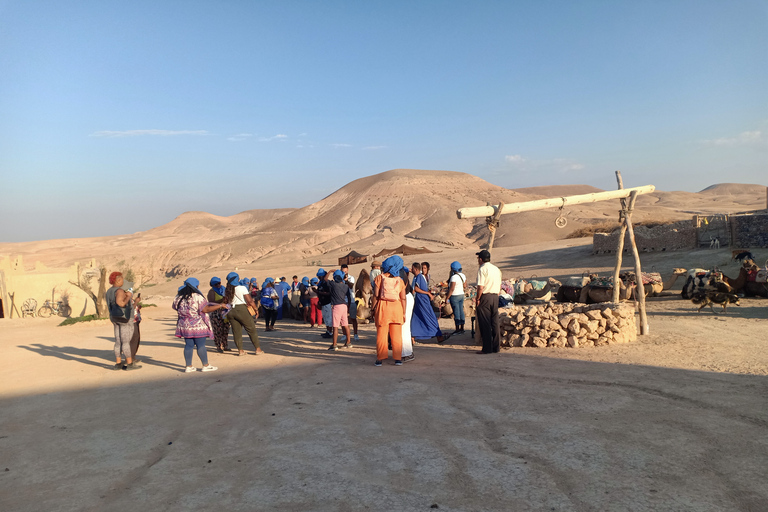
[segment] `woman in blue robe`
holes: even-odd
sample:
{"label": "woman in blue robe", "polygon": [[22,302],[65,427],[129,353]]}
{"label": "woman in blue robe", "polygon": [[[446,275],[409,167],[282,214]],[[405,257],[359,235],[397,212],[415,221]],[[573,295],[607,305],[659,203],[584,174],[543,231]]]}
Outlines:
{"label": "woman in blue robe", "polygon": [[433,338],[437,338],[438,343],[442,343],[446,339],[441,331],[431,303],[433,297],[428,288],[427,282],[421,271],[421,263],[416,262],[412,266],[412,270],[414,277],[412,286],[415,300],[411,322],[411,336],[417,340],[421,340]]}

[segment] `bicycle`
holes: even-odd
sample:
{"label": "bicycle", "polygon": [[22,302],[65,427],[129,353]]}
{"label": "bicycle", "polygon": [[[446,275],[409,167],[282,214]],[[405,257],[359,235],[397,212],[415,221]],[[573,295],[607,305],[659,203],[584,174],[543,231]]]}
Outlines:
{"label": "bicycle", "polygon": [[69,317],[71,313],[71,309],[70,306],[62,301],[53,302],[47,299],[44,304],[40,308],[37,313],[37,315],[43,318],[47,318],[54,314],[63,317]]}

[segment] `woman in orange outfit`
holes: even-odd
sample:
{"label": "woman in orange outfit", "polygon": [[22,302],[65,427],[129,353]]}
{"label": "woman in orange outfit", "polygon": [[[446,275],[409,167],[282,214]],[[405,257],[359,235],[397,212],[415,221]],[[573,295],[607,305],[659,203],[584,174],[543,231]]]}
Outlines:
{"label": "woman in orange outfit", "polygon": [[377,292],[374,298],[374,316],[377,329],[377,359],[374,366],[382,366],[382,361],[388,358],[388,338],[391,339],[393,357],[397,366],[402,365],[402,325],[405,321],[406,296],[404,283],[400,276],[400,272],[403,267],[403,260],[396,254],[386,259],[381,266],[382,274],[375,278],[375,288]]}

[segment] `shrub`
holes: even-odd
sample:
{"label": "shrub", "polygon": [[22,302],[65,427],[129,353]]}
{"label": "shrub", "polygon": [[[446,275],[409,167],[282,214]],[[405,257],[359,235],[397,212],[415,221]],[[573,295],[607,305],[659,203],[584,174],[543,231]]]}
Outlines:
{"label": "shrub", "polygon": [[99,320],[98,315],[92,314],[94,315],[88,315],[80,317],[74,317],[68,318],[59,324],[59,326],[64,326],[82,322],[86,322],[95,320]]}

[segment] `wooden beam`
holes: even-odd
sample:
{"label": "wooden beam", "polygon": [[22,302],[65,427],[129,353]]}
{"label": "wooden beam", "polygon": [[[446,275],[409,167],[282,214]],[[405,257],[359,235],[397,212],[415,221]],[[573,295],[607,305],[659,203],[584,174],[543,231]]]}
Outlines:
{"label": "wooden beam", "polygon": [[[614,287],[612,297],[612,302],[619,303],[620,286],[616,286],[619,282],[619,277],[622,264],[624,244],[624,242],[627,226],[626,222],[623,221],[623,216],[627,210],[626,199],[620,199],[621,207],[621,225],[616,250],[616,263],[613,275],[614,275]],[[624,189],[622,177],[620,171],[616,170],[615,173],[619,190]]]}
{"label": "wooden beam", "polygon": [[640,258],[635,238],[631,215],[635,205],[636,193],[633,192],[629,200],[627,212],[624,221],[626,223],[630,244],[634,257],[636,281],[636,286],[635,291],[638,302],[640,325],[640,334],[645,335],[649,334],[649,328],[647,318],[645,300],[645,296]]}
{"label": "wooden beam", "polygon": [[613,199],[619,199],[629,197],[631,193],[636,192],[637,195],[652,193],[656,188],[652,185],[594,193],[537,200],[524,202],[504,204],[502,208],[492,206],[472,207],[461,208],[457,210],[457,217],[461,219],[493,216],[497,211],[501,214],[516,213],[551,208],[555,208],[565,205],[571,205],[589,203]]}

